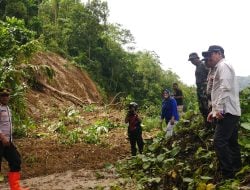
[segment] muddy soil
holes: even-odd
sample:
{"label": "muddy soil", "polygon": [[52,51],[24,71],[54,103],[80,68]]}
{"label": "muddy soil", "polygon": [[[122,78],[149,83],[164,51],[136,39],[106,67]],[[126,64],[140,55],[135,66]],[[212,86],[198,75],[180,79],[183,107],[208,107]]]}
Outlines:
{"label": "muddy soil", "polygon": [[[22,184],[35,190],[55,189],[59,190],[82,189],[92,189],[95,187],[106,187],[119,182],[118,177],[113,168],[111,169],[104,169],[113,165],[119,160],[126,158],[130,156],[129,144],[126,138],[126,133],[123,128],[118,128],[113,130],[107,135],[103,141],[104,143],[96,145],[83,143],[75,144],[70,146],[61,144],[45,139],[24,139],[16,141],[15,143],[22,155]],[[5,181],[0,183],[0,189],[8,189],[7,178],[8,167],[5,160],[2,165],[2,172],[5,177]]]}
{"label": "muddy soil", "polygon": [[[118,176],[114,171],[110,170],[92,170],[80,169],[82,170],[72,171],[71,170],[61,173],[57,173],[49,175],[43,176],[22,180],[21,183],[22,187],[28,187],[32,190],[74,190],[105,189],[110,189],[125,183],[125,180],[118,177]],[[9,190],[8,184],[0,184],[0,190]],[[125,189],[135,189],[131,184],[130,187]]]}
{"label": "muddy soil", "polygon": [[[14,141],[22,157],[22,184],[36,190],[55,190],[94,189],[99,187],[103,187],[107,189],[114,183],[120,183],[120,180],[114,170],[106,170],[107,166],[114,164],[119,160],[130,157],[130,149],[125,128],[117,128],[113,129],[103,136],[100,144],[88,144],[83,142],[69,145],[60,143],[53,132],[51,133],[48,128],[52,125],[56,124],[63,120],[67,125],[68,129],[78,128],[80,122],[83,129],[92,125],[97,121],[108,120],[119,125],[124,123],[124,113],[118,108],[111,109],[109,102],[115,103],[114,98],[104,103],[96,85],[87,72],[59,56],[53,53],[47,52],[39,52],[31,59],[31,63],[34,73],[34,85],[27,89],[26,99],[27,113],[34,121],[35,129],[29,130],[26,138],[18,139]],[[8,166],[5,160],[2,165],[2,172],[4,176],[4,181],[0,182],[0,190],[8,190],[7,178]],[[79,111],[77,118],[74,118],[74,123],[69,122],[67,124],[65,120],[67,114],[67,110],[74,110]],[[50,78],[51,73],[53,73],[53,78]],[[48,71],[47,67],[53,69]],[[132,186],[127,189],[134,189]]]}

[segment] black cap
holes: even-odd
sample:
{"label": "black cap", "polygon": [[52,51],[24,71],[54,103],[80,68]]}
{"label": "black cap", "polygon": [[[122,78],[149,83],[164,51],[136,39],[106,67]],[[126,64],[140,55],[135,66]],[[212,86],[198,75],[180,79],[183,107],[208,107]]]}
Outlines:
{"label": "black cap", "polygon": [[198,54],[194,52],[189,54],[189,57],[188,61],[191,61],[193,59],[199,58]]}
{"label": "black cap", "polygon": [[224,49],[220,46],[216,45],[212,45],[211,47],[210,45],[208,51],[202,52],[202,56],[205,58],[210,57],[211,53],[214,52],[220,52],[223,56],[224,54]]}
{"label": "black cap", "polygon": [[10,95],[10,89],[6,88],[0,88],[0,96],[3,95]]}

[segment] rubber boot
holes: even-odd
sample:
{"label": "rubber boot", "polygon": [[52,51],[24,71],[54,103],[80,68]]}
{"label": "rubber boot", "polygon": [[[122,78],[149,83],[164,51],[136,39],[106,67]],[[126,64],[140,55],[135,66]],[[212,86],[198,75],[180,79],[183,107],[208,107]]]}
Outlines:
{"label": "rubber boot", "polygon": [[9,182],[10,188],[10,190],[29,190],[29,188],[24,188],[20,187],[20,172],[9,172],[8,175]]}

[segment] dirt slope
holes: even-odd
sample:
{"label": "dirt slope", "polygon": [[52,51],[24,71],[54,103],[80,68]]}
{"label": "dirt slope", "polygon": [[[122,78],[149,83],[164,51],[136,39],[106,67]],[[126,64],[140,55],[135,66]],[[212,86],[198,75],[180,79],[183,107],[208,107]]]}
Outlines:
{"label": "dirt slope", "polygon": [[[14,141],[22,156],[22,181],[33,189],[88,189],[100,183],[110,183],[109,178],[113,181],[116,181],[112,176],[96,182],[93,176],[97,170],[103,169],[107,163],[113,163],[130,155],[129,145],[126,134],[126,129],[122,128],[116,128],[106,134],[101,144],[87,144],[83,142],[70,145],[63,144],[57,141],[54,133],[50,134],[47,128],[51,124],[59,122],[66,109],[72,107],[79,112],[79,120],[87,127],[99,120],[108,119],[116,123],[124,123],[124,114],[119,110],[113,110],[101,105],[102,99],[95,84],[88,75],[87,73],[61,57],[53,53],[38,53],[32,58],[31,63],[37,72],[36,77],[41,86],[38,90],[32,89],[28,89],[26,98],[29,116],[35,119],[35,128],[29,133],[27,138],[17,139]],[[0,182],[0,189],[8,189],[7,180],[8,165],[6,161],[3,161],[2,168],[2,172],[5,177],[4,182]],[[47,66],[53,69],[55,73],[53,79],[49,79],[44,73],[38,70],[43,66]],[[69,128],[78,127],[76,122],[74,125],[69,122]],[[37,136],[38,133],[45,133],[50,135],[39,137]],[[84,110],[89,107],[94,108],[94,111],[88,112]],[[65,181],[72,181],[72,183],[65,185]],[[76,176],[77,182],[72,179]],[[83,170],[87,170],[84,174]],[[88,185],[83,186],[83,183]]]}
{"label": "dirt slope", "polygon": [[49,77],[44,74],[39,73],[36,77],[39,82],[43,87],[40,91],[34,90],[29,90],[27,95],[28,107],[30,114],[34,117],[38,119],[42,117],[45,113],[49,111],[48,108],[54,107],[51,114],[50,112],[45,115],[51,115],[53,118],[53,113],[55,109],[63,109],[68,106],[73,104],[82,104],[101,103],[101,97],[94,82],[90,78],[87,73],[78,67],[68,61],[57,55],[53,53],[38,53],[31,59],[31,64],[38,67],[38,68],[45,65],[53,69],[54,73],[53,79],[49,79]]}

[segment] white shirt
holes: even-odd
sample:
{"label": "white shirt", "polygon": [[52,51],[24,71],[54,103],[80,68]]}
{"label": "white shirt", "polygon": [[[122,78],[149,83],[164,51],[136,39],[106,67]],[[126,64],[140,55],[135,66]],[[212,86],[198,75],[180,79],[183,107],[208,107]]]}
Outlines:
{"label": "white shirt", "polygon": [[229,113],[233,115],[240,116],[241,114],[240,104],[239,97],[239,93],[237,81],[233,67],[229,64],[227,63],[225,59],[221,59],[216,65],[217,68],[215,72],[212,90],[211,95],[213,116],[215,116],[216,112],[227,113]]}

